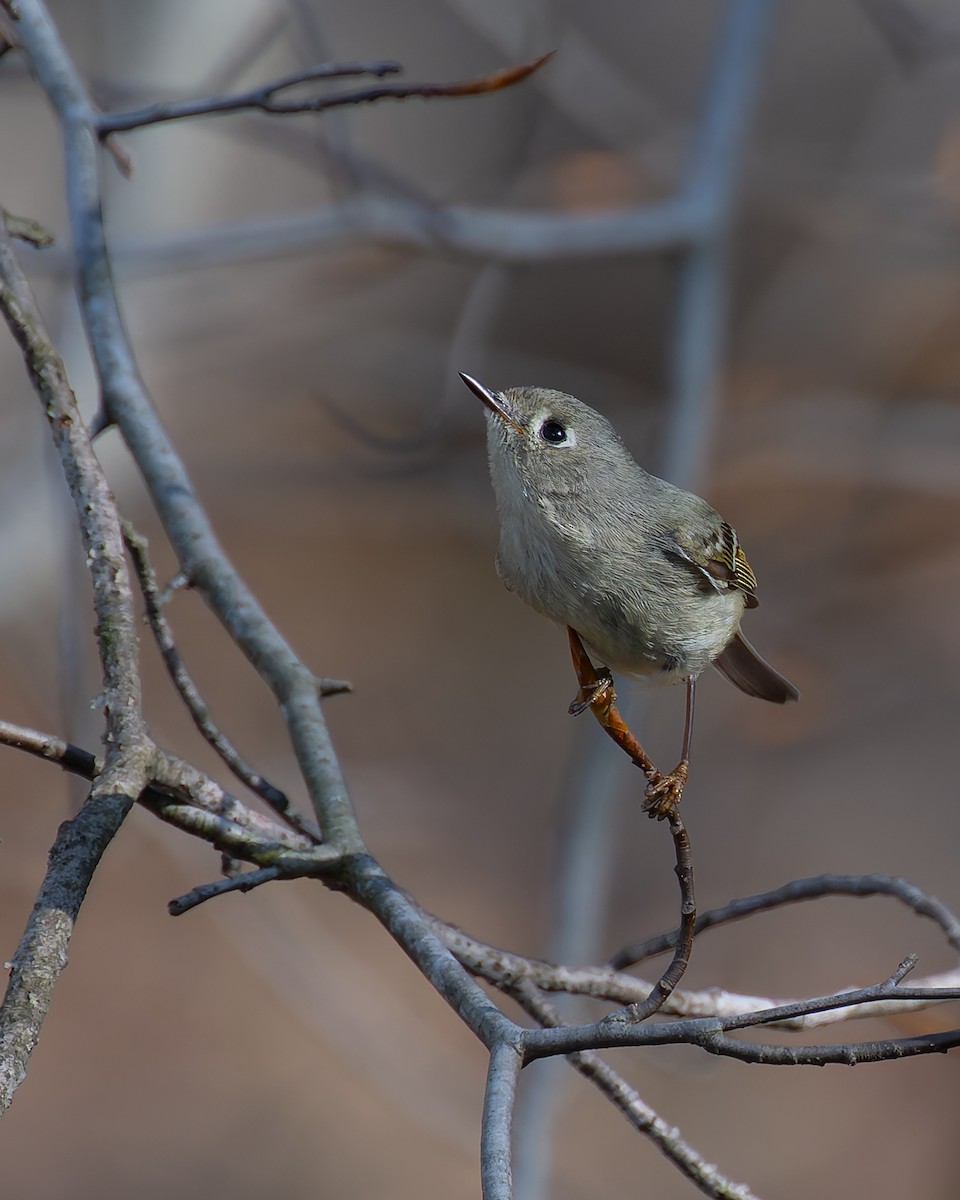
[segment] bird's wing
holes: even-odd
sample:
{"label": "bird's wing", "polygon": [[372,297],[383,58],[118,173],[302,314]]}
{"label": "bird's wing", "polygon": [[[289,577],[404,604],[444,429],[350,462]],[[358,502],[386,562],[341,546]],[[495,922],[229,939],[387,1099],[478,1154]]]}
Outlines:
{"label": "bird's wing", "polygon": [[716,529],[704,536],[687,536],[674,531],[669,538],[668,552],[685,561],[701,573],[715,590],[722,591],[731,586],[745,593],[747,608],[753,608],[759,604],[755,594],[757,582],[735,530],[726,522],[720,522]]}

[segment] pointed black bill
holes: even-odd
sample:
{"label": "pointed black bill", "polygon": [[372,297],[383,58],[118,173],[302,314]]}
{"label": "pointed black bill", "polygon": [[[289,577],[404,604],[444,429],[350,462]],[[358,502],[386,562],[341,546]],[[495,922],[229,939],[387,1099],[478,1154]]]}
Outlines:
{"label": "pointed black bill", "polygon": [[462,372],[458,372],[461,378],[470,390],[493,412],[508,423],[518,434],[522,435],[526,432],[505,406],[500,395],[491,391],[474,378]]}

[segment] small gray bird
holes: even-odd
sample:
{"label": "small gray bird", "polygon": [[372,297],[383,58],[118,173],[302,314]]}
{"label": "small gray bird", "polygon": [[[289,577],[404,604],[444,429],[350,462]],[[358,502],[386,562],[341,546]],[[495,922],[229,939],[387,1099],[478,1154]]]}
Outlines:
{"label": "small gray bird", "polygon": [[[575,632],[596,661],[635,677],[688,684],[688,726],[692,725],[693,684],[710,663],[746,694],[777,703],[798,699],[798,690],[755,651],[738,630],[744,609],[756,607],[756,579],[733,528],[704,500],[646,472],[633,458],[605,417],[570,395],[544,388],[516,387],[495,393],[461,372],[463,381],[486,405],[489,466],[500,519],[500,540],[496,563],[501,581],[537,611]],[[689,727],[684,738],[684,763],[689,750]]]}

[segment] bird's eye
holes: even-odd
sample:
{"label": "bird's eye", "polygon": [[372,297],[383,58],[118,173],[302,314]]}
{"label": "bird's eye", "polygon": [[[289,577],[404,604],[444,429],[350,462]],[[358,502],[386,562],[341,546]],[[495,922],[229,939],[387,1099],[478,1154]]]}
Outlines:
{"label": "bird's eye", "polygon": [[563,443],[567,440],[567,430],[561,423],[553,419],[547,419],[541,425],[539,431],[540,437],[545,441],[553,445],[559,445]]}

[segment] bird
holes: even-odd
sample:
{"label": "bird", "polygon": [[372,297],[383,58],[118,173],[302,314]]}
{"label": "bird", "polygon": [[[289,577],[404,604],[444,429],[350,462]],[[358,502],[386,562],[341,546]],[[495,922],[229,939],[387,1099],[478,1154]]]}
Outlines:
{"label": "bird", "polygon": [[544,387],[512,387],[496,392],[461,371],[463,382],[486,406],[488,462],[501,528],[495,567],[504,585],[537,611],[568,630],[581,690],[570,711],[592,707],[600,720],[603,694],[612,688],[612,671],[653,682],[687,684],[687,713],[681,762],[668,777],[657,772],[647,795],[652,815],[665,816],[686,782],[696,679],[711,664],[746,695],[781,704],[798,699],[799,690],[756,651],[739,628],[745,611],[757,607],[757,580],[734,528],[703,499],[641,468],[605,416],[570,394]]}

